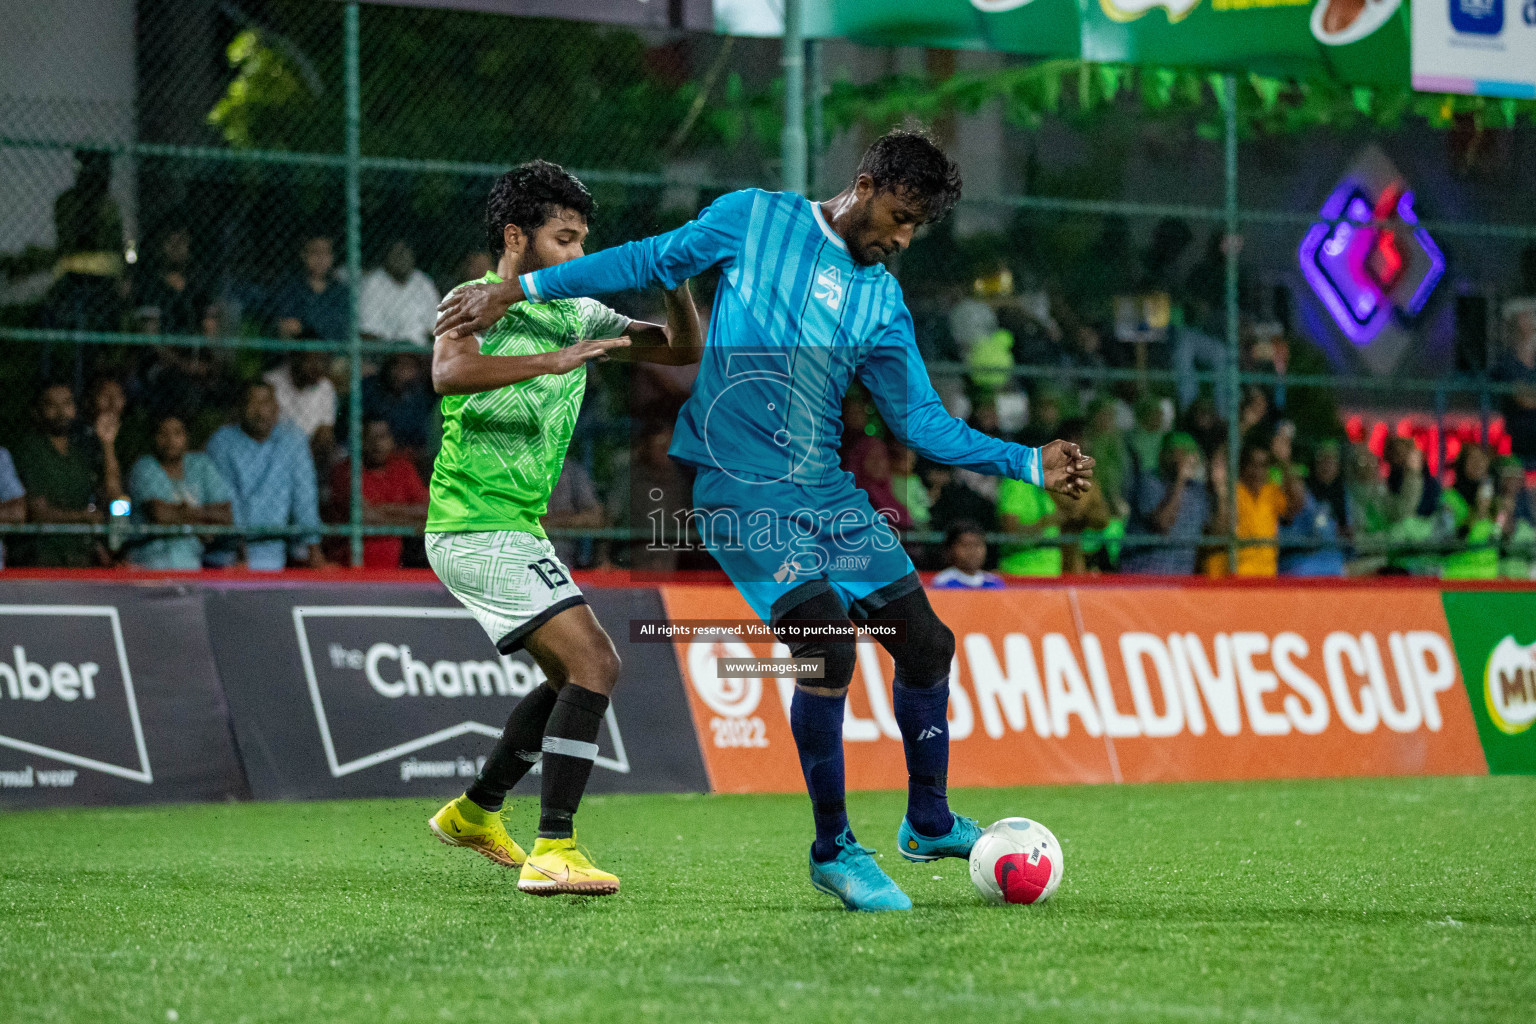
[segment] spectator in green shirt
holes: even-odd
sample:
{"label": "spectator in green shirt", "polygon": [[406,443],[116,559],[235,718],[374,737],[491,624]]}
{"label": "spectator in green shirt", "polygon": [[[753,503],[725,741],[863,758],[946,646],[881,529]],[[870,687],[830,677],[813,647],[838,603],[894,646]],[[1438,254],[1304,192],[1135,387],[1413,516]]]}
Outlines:
{"label": "spectator in green shirt", "polygon": [[1135,424],[1132,430],[1128,432],[1125,439],[1132,465],[1127,481],[1127,501],[1134,495],[1139,476],[1144,473],[1154,473],[1158,471],[1163,440],[1167,432],[1164,425],[1164,412],[1161,400],[1151,395],[1146,395],[1137,400],[1134,408]]}
{"label": "spectator in green shirt", "polygon": [[1495,531],[1501,542],[1500,575],[1505,578],[1530,579],[1532,560],[1536,552],[1536,518],[1532,511],[1531,496],[1525,487],[1525,471],[1519,457],[1511,455],[1499,459],[1494,466],[1498,492],[1495,499]]}
{"label": "spectator in green shirt", "polygon": [[1116,425],[1118,405],[1112,398],[1101,398],[1091,407],[1082,447],[1092,452],[1096,461],[1095,481],[1105,498],[1112,515],[1125,516],[1129,510],[1129,496],[1135,482],[1132,473],[1132,458],[1122,433]]}
{"label": "spectator in green shirt", "polygon": [[[1054,538],[1060,535],[1060,518],[1055,501],[1047,491],[1036,485],[1024,481],[1004,479],[998,483],[997,508],[1002,531],[1024,537]],[[1023,576],[1058,577],[1062,574],[1062,552],[1059,546],[1033,547],[1025,545],[1007,545],[1003,549],[998,568],[1004,574]]]}
{"label": "spectator in green shirt", "polygon": [[1455,537],[1466,545],[1465,549],[1448,553],[1443,559],[1442,576],[1448,579],[1492,579],[1498,577],[1498,553],[1494,511],[1496,486],[1490,474],[1492,458],[1487,449],[1478,444],[1467,444],[1461,449],[1455,466],[1456,474],[1455,484],[1441,491],[1441,514],[1446,523],[1444,533],[1454,532]]}
{"label": "spectator in green shirt", "polygon": [[[16,469],[26,489],[28,518],[31,522],[49,524],[104,524],[110,497],[103,488],[103,465],[75,435],[76,405],[71,389],[62,383],[44,387],[34,402],[35,431],[22,439],[14,454]],[[30,543],[17,545],[18,562],[45,567],[85,567],[108,563],[105,548],[92,535],[64,534],[29,538]],[[105,418],[95,426],[102,451],[113,451],[118,423]]]}
{"label": "spectator in green shirt", "polygon": [[916,470],[917,456],[910,448],[893,442],[889,447],[892,466],[891,487],[896,497],[906,508],[910,514],[914,527],[921,530],[928,529],[931,517],[931,505],[926,485]]}

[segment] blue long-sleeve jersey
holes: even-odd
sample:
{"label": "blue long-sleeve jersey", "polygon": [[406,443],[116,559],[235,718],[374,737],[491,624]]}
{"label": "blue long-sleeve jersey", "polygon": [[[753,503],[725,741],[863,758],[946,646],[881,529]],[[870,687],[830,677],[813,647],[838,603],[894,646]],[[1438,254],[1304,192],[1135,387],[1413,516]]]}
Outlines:
{"label": "blue long-sleeve jersey", "polygon": [[895,278],[882,266],[857,265],[816,204],[793,194],[746,190],[722,196],[682,228],[525,275],[520,280],[526,296],[535,302],[676,285],[712,266],[722,271],[699,375],[675,427],[671,454],[682,461],[766,479],[815,484],[839,471],[842,401],[855,374],[866,385],[887,425],[907,446],[934,461],[1044,485],[1040,451],[981,434],[943,409],[916,348],[913,322]]}

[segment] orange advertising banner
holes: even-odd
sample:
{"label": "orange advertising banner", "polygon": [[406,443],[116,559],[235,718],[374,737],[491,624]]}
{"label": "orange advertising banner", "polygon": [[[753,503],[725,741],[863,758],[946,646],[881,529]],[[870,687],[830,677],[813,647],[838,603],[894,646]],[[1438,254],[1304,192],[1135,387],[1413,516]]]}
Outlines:
{"label": "orange advertising banner", "polygon": [[[950,690],[951,783],[960,786],[1421,774],[1485,774],[1487,770],[1438,592],[1429,589],[1129,587],[1032,588],[986,591],[928,591],[935,610],[957,636]],[[716,792],[796,792],[804,788],[787,717],[794,681],[782,678],[718,678],[718,658],[786,657],[789,651],[773,642],[722,635],[673,641],[712,787]],[[903,749],[891,706],[891,659],[876,642],[861,641],[844,724],[849,789],[902,788],[906,783]],[[757,620],[733,588],[712,585],[661,587],[670,620]]]}

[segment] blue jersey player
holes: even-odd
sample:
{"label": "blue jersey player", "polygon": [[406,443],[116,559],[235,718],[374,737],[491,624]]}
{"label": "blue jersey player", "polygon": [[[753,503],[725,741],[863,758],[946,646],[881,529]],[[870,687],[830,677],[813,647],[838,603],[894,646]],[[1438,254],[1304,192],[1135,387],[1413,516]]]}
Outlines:
{"label": "blue jersey player", "polygon": [[806,666],[798,677],[789,718],[813,807],[816,838],[810,853],[810,882],[854,910],[909,910],[911,901],[854,837],[845,812],[842,731],[846,694],[857,662],[851,622],[868,624],[895,661],[893,712],[903,737],[909,778],[908,808],[897,835],[900,853],[912,862],[967,856],[980,831],[974,820],[951,813],[946,798],[948,681],[955,645],[953,633],[936,617],[897,535],[840,463],[841,403],[855,378],[867,387],[885,423],[902,442],[931,460],[1034,483],[1071,496],[1087,488],[1094,462],[1067,441],[1031,449],[979,433],[944,411],[922,363],[900,287],[882,263],[907,247],[916,228],[945,216],[960,196],[960,171],[939,148],[921,133],[897,130],[876,141],[862,159],[852,186],[821,204],[793,194],[746,190],[722,196],[693,221],[674,231],[500,282],[462,288],[443,303],[436,333],[453,337],[484,329],[515,304],[674,286],[714,266],[722,274],[699,375],[676,425],[671,456],[695,468],[693,520],[711,552],[755,611]]}

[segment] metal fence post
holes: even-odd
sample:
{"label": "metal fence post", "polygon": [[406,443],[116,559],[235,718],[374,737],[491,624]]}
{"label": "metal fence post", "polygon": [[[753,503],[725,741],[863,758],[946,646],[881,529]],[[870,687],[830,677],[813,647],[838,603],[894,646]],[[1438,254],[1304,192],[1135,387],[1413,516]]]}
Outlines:
{"label": "metal fence post", "polygon": [[1223,75],[1225,128],[1224,139],[1225,216],[1224,223],[1226,330],[1228,361],[1225,385],[1228,390],[1228,497],[1231,519],[1228,544],[1228,571],[1235,574],[1238,551],[1236,540],[1238,477],[1240,466],[1241,433],[1239,423],[1241,392],[1239,373],[1240,356],[1238,294],[1239,272],[1239,254],[1236,240],[1239,231],[1238,210],[1237,123],[1237,87],[1235,75]]}
{"label": "metal fence post", "polygon": [[781,139],[782,187],[785,191],[804,195],[806,191],[807,143],[805,128],[804,75],[805,55],[802,0],[784,0],[784,30],[782,44],[781,66],[784,74],[784,115]]}
{"label": "metal fence post", "polygon": [[824,76],[823,55],[824,43],[818,39],[811,39],[806,42],[808,87],[810,91],[809,131],[808,148],[809,155],[808,188],[814,192],[823,188],[824,169],[823,164],[825,130],[824,123]]}
{"label": "metal fence post", "polygon": [[349,285],[348,340],[349,346],[348,445],[350,465],[350,562],[355,567],[361,567],[363,560],[362,448],[362,359],[358,304],[361,280],[360,197],[360,68],[358,3],[352,2],[345,9],[345,137],[346,150],[345,183],[347,270]]}

